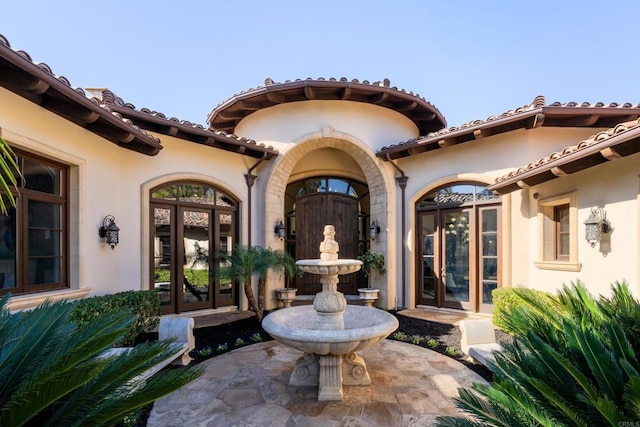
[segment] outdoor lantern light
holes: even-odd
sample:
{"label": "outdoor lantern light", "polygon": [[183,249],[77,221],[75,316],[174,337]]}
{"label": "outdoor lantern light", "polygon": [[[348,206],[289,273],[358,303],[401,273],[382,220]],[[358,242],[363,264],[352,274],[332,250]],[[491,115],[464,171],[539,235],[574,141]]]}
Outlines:
{"label": "outdoor lantern light", "polygon": [[276,223],[274,227],[274,233],[281,239],[279,240],[283,240],[285,236],[285,226],[282,219],[280,218],[279,218]]}
{"label": "outdoor lantern light", "polygon": [[113,216],[107,215],[103,220],[103,225],[99,229],[99,236],[105,239],[105,243],[111,246],[112,251],[119,242],[119,229],[117,225]]}
{"label": "outdoor lantern light", "polygon": [[380,225],[379,227],[378,222],[375,218],[371,220],[370,229],[369,227],[370,233],[370,238],[371,240],[375,240],[376,236],[380,233]]}
{"label": "outdoor lantern light", "polygon": [[595,247],[596,243],[600,242],[602,233],[608,233],[610,230],[610,226],[609,222],[606,218],[606,213],[603,208],[594,207],[591,211],[591,214],[585,222],[585,238],[590,243],[591,247]]}

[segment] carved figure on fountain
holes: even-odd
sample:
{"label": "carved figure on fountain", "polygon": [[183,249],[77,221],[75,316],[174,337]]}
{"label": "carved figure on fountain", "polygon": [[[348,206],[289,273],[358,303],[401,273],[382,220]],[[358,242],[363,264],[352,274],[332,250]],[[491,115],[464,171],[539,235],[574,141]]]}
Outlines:
{"label": "carved figure on fountain", "polygon": [[320,259],[323,261],[338,260],[339,245],[335,239],[335,229],[333,225],[325,225],[323,234],[325,238],[320,244]]}

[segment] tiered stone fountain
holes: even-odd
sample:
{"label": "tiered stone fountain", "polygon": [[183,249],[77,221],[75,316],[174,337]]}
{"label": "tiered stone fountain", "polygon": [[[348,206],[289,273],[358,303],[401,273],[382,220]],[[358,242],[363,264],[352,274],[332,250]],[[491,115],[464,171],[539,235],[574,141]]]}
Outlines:
{"label": "tiered stone fountain", "polygon": [[300,306],[282,309],[269,314],[263,321],[262,326],[272,337],[283,344],[305,353],[296,362],[289,384],[295,386],[319,386],[318,401],[339,401],[343,399],[343,385],[370,385],[371,381],[364,360],[355,352],[371,346],[384,339],[398,327],[398,321],[394,316],[382,310],[347,304],[343,294],[337,291],[338,276],[356,272],[361,268],[362,264],[360,260],[338,259],[339,244],[334,240],[335,232],[334,226],[326,225],[324,231],[325,240],[320,244],[320,259],[298,261],[297,265],[302,271],[321,276],[322,291],[316,294],[313,305]]}

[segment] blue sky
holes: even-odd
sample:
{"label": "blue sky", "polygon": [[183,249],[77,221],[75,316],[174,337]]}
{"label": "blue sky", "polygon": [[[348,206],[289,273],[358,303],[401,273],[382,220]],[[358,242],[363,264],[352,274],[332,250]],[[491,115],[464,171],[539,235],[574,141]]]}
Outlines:
{"label": "blue sky", "polygon": [[74,87],[107,87],[137,108],[146,107],[183,120],[204,124],[211,110],[230,96],[263,84],[266,77],[281,81],[307,78],[332,77],[376,81],[389,77],[392,85],[419,94],[438,107],[452,127],[530,103],[536,95],[545,95],[548,104],[555,101],[640,103],[640,78],[639,28],[640,2],[636,1],[475,1],[305,1],[121,1],[22,1],[3,3],[0,30],[14,48],[28,52],[34,61],[47,63],[55,74],[66,76]]}

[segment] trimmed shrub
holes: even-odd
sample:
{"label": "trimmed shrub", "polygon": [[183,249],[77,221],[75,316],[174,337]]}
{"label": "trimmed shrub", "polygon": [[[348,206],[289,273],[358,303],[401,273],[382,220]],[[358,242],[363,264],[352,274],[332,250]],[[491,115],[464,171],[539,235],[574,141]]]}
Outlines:
{"label": "trimmed shrub", "polygon": [[159,322],[158,317],[161,313],[159,293],[150,289],[149,291],[126,291],[108,295],[92,297],[81,300],[77,302],[71,314],[71,320],[76,322],[81,326],[96,318],[116,313],[120,311],[125,310],[135,316],[135,319],[122,340],[117,344],[121,346],[132,346],[140,335],[157,327]]}
{"label": "trimmed shrub", "polygon": [[505,318],[506,314],[510,312],[513,307],[519,306],[527,302],[518,294],[525,295],[529,298],[542,302],[548,300],[551,294],[538,290],[518,287],[519,288],[500,288],[492,290],[493,304],[493,322],[496,327],[506,332],[513,333],[507,329],[507,323]]}

